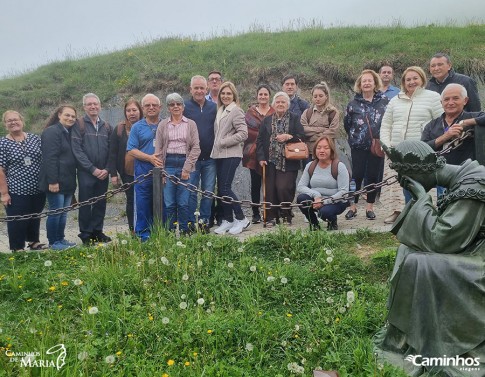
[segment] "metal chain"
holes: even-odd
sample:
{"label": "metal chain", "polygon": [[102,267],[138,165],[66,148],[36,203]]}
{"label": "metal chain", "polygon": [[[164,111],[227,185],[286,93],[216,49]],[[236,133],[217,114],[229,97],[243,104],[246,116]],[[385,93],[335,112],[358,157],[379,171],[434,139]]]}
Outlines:
{"label": "metal chain", "polygon": [[99,201],[108,199],[119,193],[127,191],[131,187],[136,184],[144,181],[150,177],[153,173],[152,170],[147,173],[143,175],[140,175],[137,179],[132,182],[123,184],[119,187],[115,189],[108,191],[102,195],[94,197],[82,202],[78,202],[66,207],[61,208],[38,213],[22,215],[7,216],[3,218],[0,218],[0,222],[5,222],[25,220],[38,219],[46,217],[52,215],[56,215],[71,211],[87,205],[92,205]]}
{"label": "metal chain", "polygon": [[[153,169],[147,173],[140,176],[132,182],[123,184],[118,188],[111,190],[100,196],[91,198],[85,201],[76,203],[70,206],[66,207],[34,214],[10,216],[0,218],[0,222],[4,222],[33,219],[42,218],[51,215],[55,215],[71,211],[87,205],[91,205],[99,201],[108,199],[121,192],[127,191],[130,187],[147,179],[153,174]],[[278,204],[267,202],[254,203],[249,200],[236,200],[227,196],[218,196],[213,192],[205,190],[201,190],[196,186],[190,183],[181,181],[181,179],[162,170],[162,177],[169,179],[172,183],[182,186],[190,192],[195,192],[205,197],[212,199],[217,199],[227,204],[238,204],[245,207],[256,207],[288,209],[296,207],[309,207],[308,203],[297,204],[290,202],[282,202]],[[398,182],[398,176],[394,175],[378,183],[373,183],[365,186],[357,191],[345,193],[341,198],[324,197],[320,198],[321,202],[326,201],[332,204],[350,200],[361,194],[367,194],[376,190],[384,186],[388,186]],[[472,130],[467,130],[459,137],[453,140],[448,147],[436,153],[438,156],[448,153],[462,145],[464,140],[473,136]]]}

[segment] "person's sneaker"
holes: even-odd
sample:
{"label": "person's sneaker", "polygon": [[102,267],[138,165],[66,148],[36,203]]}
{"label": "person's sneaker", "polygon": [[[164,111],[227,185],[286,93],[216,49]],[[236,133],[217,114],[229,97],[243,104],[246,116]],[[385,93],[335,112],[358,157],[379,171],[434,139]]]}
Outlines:
{"label": "person's sneaker", "polygon": [[214,233],[217,234],[222,235],[224,234],[232,228],[234,224],[234,222],[229,222],[225,220],[222,220],[222,222],[220,226],[214,230]]}
{"label": "person's sneaker", "polygon": [[248,228],[251,224],[251,223],[245,216],[244,219],[238,220],[236,219],[233,226],[229,231],[230,234],[234,235],[239,234],[244,230]]}
{"label": "person's sneaker", "polygon": [[258,214],[254,214],[252,217],[252,224],[257,224],[261,223],[261,216]]}
{"label": "person's sneaker", "polygon": [[335,221],[328,221],[327,230],[331,231],[336,230],[338,230],[338,227],[337,220],[333,220]]}
{"label": "person's sneaker", "polygon": [[65,250],[72,248],[74,246],[70,246],[65,244],[60,241],[58,241],[51,245],[49,245],[49,248],[52,250],[58,251]]}
{"label": "person's sneaker", "polygon": [[106,243],[108,243],[112,241],[111,237],[110,237],[106,235],[102,232],[100,233],[96,233],[93,237],[92,239],[97,242]]}
{"label": "person's sneaker", "polygon": [[70,242],[65,239],[60,240],[62,241],[57,241],[59,242],[70,247],[73,247],[77,245],[76,243]]}

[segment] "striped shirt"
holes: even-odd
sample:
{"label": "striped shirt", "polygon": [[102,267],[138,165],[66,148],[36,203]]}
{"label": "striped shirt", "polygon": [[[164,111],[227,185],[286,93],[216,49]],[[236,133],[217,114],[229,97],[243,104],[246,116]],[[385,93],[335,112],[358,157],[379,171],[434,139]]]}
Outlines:
{"label": "striped shirt", "polygon": [[186,142],[188,129],[188,124],[187,120],[183,118],[180,124],[176,125],[170,121],[167,126],[169,139],[167,149],[167,154],[177,154],[186,155],[187,151],[187,146]]}

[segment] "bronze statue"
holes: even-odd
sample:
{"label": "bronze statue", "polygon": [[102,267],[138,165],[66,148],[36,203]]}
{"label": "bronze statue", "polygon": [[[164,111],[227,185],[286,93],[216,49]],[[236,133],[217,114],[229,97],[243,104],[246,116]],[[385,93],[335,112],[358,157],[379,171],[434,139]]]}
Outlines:
{"label": "bronze statue", "polygon": [[[402,187],[410,191],[413,197],[395,222],[391,230],[401,242],[390,281],[391,287],[387,325],[375,336],[376,351],[379,359],[404,369],[411,376],[485,376],[485,168],[475,161],[467,160],[460,165],[447,165],[443,157],[437,157],[429,145],[421,141],[407,140],[392,148],[383,147],[392,162],[390,166],[398,172]],[[436,185],[445,186],[448,190],[435,207],[427,192]]]}

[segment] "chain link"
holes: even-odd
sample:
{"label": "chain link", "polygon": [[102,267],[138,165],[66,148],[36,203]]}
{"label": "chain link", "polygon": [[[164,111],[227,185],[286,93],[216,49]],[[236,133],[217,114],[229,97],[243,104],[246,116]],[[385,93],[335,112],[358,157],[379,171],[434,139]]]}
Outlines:
{"label": "chain link", "polygon": [[[297,204],[290,202],[283,202],[276,204],[265,202],[254,203],[249,200],[236,200],[231,197],[225,196],[219,196],[213,192],[205,190],[201,190],[196,186],[190,183],[181,181],[179,177],[168,174],[164,169],[161,172],[162,177],[168,179],[174,184],[182,186],[190,192],[195,192],[204,197],[219,200],[226,204],[238,204],[245,207],[273,208],[288,209],[299,207],[308,207],[312,204],[305,203]],[[0,219],[0,222],[5,222],[34,219],[46,217],[50,215],[56,215],[78,209],[83,206],[90,205],[102,200],[106,200],[119,193],[124,192],[136,184],[144,181],[153,175],[153,169],[147,173],[140,176],[132,182],[123,184],[118,188],[108,191],[104,194],[87,200],[82,202],[78,202],[67,207],[47,211],[33,214],[9,216]],[[346,193],[339,198],[325,197],[320,198],[321,202],[325,201],[332,204],[340,202],[348,201],[362,194],[367,194],[376,190],[379,188],[399,182],[397,175],[394,175],[378,183],[372,183],[363,187],[360,190]],[[455,139],[444,149],[435,153],[439,156],[446,154],[462,145],[464,140],[473,136],[472,130],[467,130],[459,137]]]}

